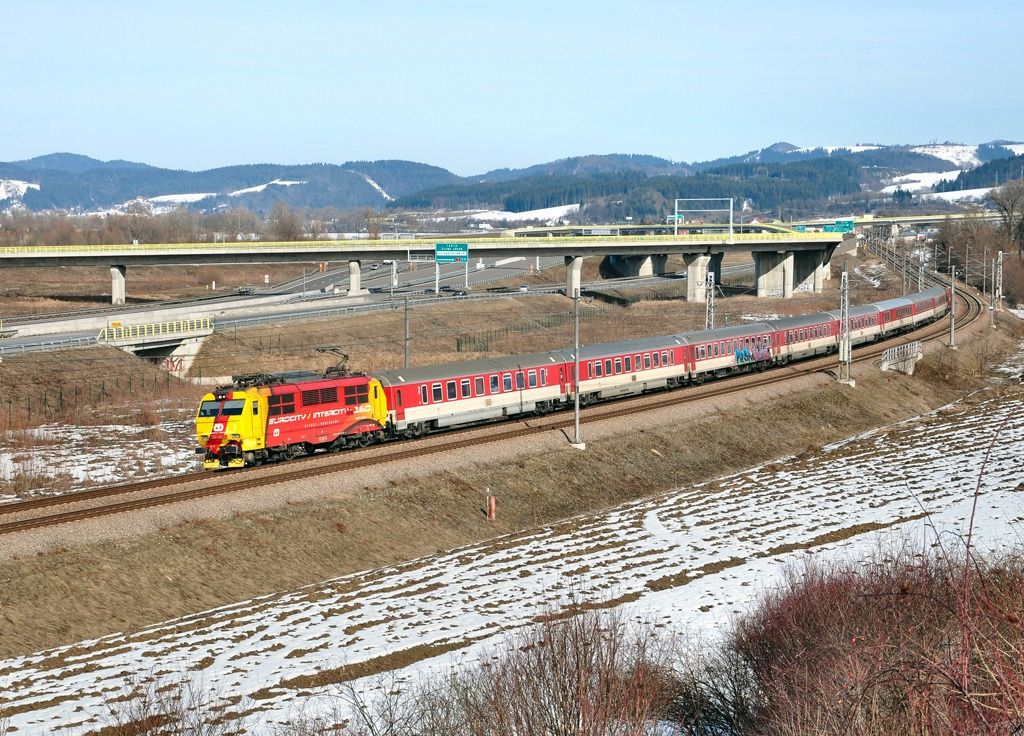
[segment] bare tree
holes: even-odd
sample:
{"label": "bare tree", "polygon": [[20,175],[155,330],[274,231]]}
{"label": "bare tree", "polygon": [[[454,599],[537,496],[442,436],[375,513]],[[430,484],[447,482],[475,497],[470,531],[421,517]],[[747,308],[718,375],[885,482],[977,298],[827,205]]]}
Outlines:
{"label": "bare tree", "polygon": [[1002,221],[1006,236],[1010,241],[1017,244],[1019,254],[1024,254],[1024,180],[1008,181],[1004,186],[992,190],[988,196],[989,201],[994,205],[998,212]]}
{"label": "bare tree", "polygon": [[277,241],[292,241],[301,240],[303,236],[303,222],[299,216],[283,203],[279,202],[275,204],[268,223],[268,233],[271,239]]}

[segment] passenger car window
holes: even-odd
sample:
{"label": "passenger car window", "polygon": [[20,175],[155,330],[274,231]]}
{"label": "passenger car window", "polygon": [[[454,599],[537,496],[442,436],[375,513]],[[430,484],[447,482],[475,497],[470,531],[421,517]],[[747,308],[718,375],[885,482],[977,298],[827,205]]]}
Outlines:
{"label": "passenger car window", "polygon": [[632,357],[627,355],[624,359],[625,368],[626,372],[632,372],[633,368],[632,363]]}
{"label": "passenger car window", "polygon": [[485,391],[485,383],[483,377],[476,377],[474,382],[475,384],[475,396],[482,396]]}
{"label": "passenger car window", "polygon": [[503,391],[512,391],[512,378],[511,374],[503,374]]}
{"label": "passenger car window", "polygon": [[525,387],[524,375],[522,371],[518,371],[516,374],[516,386],[517,390],[521,390]]}
{"label": "passenger car window", "polygon": [[434,402],[438,402],[442,401],[443,396],[442,391],[442,387],[440,383],[435,383],[437,384],[432,384],[432,398]]}
{"label": "passenger car window", "polygon": [[449,400],[453,400],[457,398],[456,381],[447,381],[447,397]]}
{"label": "passenger car window", "polygon": [[499,376],[496,374],[490,376],[490,393],[495,394],[499,392]]}
{"label": "passenger car window", "polygon": [[528,373],[528,384],[530,388],[537,388],[537,370],[530,370]]}
{"label": "passenger car window", "polygon": [[471,383],[469,379],[462,379],[461,384],[461,394],[462,398],[470,397],[471,393]]}

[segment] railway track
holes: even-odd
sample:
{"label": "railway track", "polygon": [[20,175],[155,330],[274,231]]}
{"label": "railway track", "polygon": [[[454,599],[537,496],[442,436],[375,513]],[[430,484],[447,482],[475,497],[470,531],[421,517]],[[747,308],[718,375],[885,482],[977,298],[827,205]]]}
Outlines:
{"label": "railway track", "polygon": [[[339,456],[318,455],[286,464],[280,472],[268,472],[267,466],[235,470],[229,474],[202,472],[136,483],[105,487],[0,505],[0,517],[21,517],[0,523],[0,535],[8,534],[146,508],[176,503],[375,465],[461,449],[572,427],[575,417],[564,412],[559,415],[487,427],[503,426],[503,431],[480,434],[478,427],[428,439],[441,440],[430,444],[415,442],[381,446]],[[836,366],[836,356],[832,355],[802,361],[762,373],[744,374],[694,387],[633,398],[588,408],[581,415],[581,422],[592,422],[705,400],[755,388],[770,386],[800,376],[828,370]],[[889,347],[914,339],[924,341],[942,340],[948,333],[947,320],[943,319],[913,332],[859,348],[854,353],[854,363],[874,361]],[[983,316],[984,306],[980,298],[969,292],[958,292],[957,323],[963,328]],[[53,507],[75,507],[58,511]],[[333,461],[324,462],[325,457],[334,457]],[[159,492],[167,487],[177,490]]]}

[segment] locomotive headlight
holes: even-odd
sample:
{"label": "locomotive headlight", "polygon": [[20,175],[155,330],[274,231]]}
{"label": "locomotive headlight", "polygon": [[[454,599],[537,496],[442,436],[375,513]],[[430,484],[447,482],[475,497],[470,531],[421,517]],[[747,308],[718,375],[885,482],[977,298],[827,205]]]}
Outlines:
{"label": "locomotive headlight", "polygon": [[209,440],[209,435],[200,435],[200,437],[201,441],[205,443],[206,442]]}
{"label": "locomotive headlight", "polygon": [[240,434],[232,434],[231,437],[236,440],[240,439]]}

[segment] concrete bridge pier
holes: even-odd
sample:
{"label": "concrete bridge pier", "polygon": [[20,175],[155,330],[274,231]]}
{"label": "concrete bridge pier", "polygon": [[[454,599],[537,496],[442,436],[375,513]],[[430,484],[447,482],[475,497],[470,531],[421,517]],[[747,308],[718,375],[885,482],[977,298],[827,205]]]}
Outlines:
{"label": "concrete bridge pier", "polygon": [[367,290],[361,288],[361,265],[360,261],[354,260],[348,262],[349,270],[349,286],[347,294],[350,297],[368,294]]}
{"label": "concrete bridge pier", "polygon": [[583,261],[583,257],[575,256],[566,256],[565,261],[567,273],[566,292],[566,296],[571,298],[579,294],[581,289],[581,278]]}
{"label": "concrete bridge pier", "polygon": [[715,280],[715,284],[718,285],[722,284],[722,266],[724,258],[724,253],[711,254],[710,266],[709,267],[714,274]]}
{"label": "concrete bridge pier", "polygon": [[794,262],[794,252],[780,251],[778,252],[754,252],[755,275],[758,297],[776,297],[791,298],[793,290]]}
{"label": "concrete bridge pier", "polygon": [[126,266],[120,265],[114,265],[110,267],[112,283],[112,299],[111,303],[117,305],[126,303]]}
{"label": "concrete bridge pier", "polygon": [[713,256],[702,254],[684,255],[684,261],[687,267],[687,301],[696,302],[703,302],[706,298],[706,288],[707,274],[712,264]]}
{"label": "concrete bridge pier", "polygon": [[823,261],[826,254],[822,251],[808,251],[794,254],[794,282],[796,291],[821,293],[824,272]]}
{"label": "concrete bridge pier", "polygon": [[639,261],[636,270],[636,275],[640,277],[662,276],[666,273],[667,255],[651,255],[644,257],[638,257],[635,259],[629,259]]}

